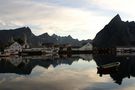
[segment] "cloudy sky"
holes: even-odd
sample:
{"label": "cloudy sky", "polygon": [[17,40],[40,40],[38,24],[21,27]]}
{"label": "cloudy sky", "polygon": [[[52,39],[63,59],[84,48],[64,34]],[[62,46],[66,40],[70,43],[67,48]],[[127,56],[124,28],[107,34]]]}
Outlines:
{"label": "cloudy sky", "polygon": [[131,21],[135,21],[135,14],[134,10],[135,6],[135,1],[133,0],[0,0],[0,29],[5,29],[16,28],[24,26],[26,26],[30,27],[35,35],[39,35],[43,33],[47,32],[51,35],[54,33],[61,36],[71,35],[72,37],[80,39],[93,39],[98,31],[100,31],[117,13],[121,15],[122,20],[127,21],[127,20]]}

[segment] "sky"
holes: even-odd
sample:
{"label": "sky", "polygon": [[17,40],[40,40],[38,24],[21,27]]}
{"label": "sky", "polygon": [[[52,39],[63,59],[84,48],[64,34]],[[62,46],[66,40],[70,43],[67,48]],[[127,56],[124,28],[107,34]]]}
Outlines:
{"label": "sky", "polygon": [[93,39],[98,32],[107,24],[108,24],[111,19],[116,15],[119,14],[121,17],[123,21],[135,21],[135,14],[134,10],[135,6],[135,0],[0,0],[0,30],[7,29],[12,29],[21,27],[26,26],[30,27],[32,31],[35,35],[39,35],[48,32],[50,35],[55,34],[62,36],[65,36],[70,35],[74,38],[76,38],[80,40],[85,39]]}

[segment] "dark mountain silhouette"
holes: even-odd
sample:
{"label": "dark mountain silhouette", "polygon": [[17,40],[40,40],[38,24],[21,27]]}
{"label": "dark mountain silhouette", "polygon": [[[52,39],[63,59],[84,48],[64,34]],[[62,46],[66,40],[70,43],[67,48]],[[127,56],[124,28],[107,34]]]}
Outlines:
{"label": "dark mountain silhouette", "polygon": [[70,44],[75,46],[82,45],[84,43],[91,42],[91,40],[87,39],[89,40],[84,40],[80,41],[77,39],[73,39],[70,35],[68,36],[63,36],[65,37],[58,36],[54,34],[51,36],[47,34],[49,33],[45,33],[41,35],[37,36],[32,33],[30,28],[28,27],[22,27],[20,28],[14,29],[4,30],[0,30],[0,43],[1,45],[5,44],[4,45],[12,41],[12,39],[16,39],[21,38],[22,40],[27,39],[27,41],[30,45],[31,46],[33,47],[40,46],[44,43],[48,43],[59,44]]}
{"label": "dark mountain silhouette", "polygon": [[99,32],[97,34],[93,41],[93,45],[96,47],[102,48],[106,47],[110,47],[123,46],[135,46],[135,22],[131,21],[133,22],[128,22],[128,21],[126,22],[122,21],[119,15],[118,14],[108,23],[110,24],[108,24]]}
{"label": "dark mountain silhouette", "polygon": [[31,31],[29,27],[22,27],[20,28],[14,29],[4,30],[0,30],[0,44],[3,45],[10,43],[14,40],[12,39],[16,39],[20,38],[20,39],[24,40],[26,36],[28,42],[32,45],[32,42],[33,44],[36,39],[37,41],[36,37]]}
{"label": "dark mountain silhouette", "polygon": [[24,37],[24,35],[31,37],[34,37],[34,33],[33,35],[30,29],[31,28],[26,27],[22,27],[22,28],[13,29],[7,30],[0,30],[0,42],[4,43],[10,41],[13,37],[14,39],[17,38]]}
{"label": "dark mountain silhouette", "polygon": [[69,35],[64,37],[58,36],[54,34],[51,36],[54,38],[56,38],[57,43],[62,43],[60,44],[64,43],[62,44],[69,42],[70,42],[70,44],[76,43],[77,45],[79,42],[79,40],[78,39],[74,39]]}
{"label": "dark mountain silhouette", "polygon": [[39,39],[41,43],[57,43],[57,42],[56,38],[52,37],[47,33],[45,33],[43,34],[38,36],[38,40]]}
{"label": "dark mountain silhouette", "polygon": [[52,37],[55,38],[57,43],[60,44],[70,44],[76,46],[80,45],[78,46],[80,46],[89,42],[90,43],[93,41],[89,39],[87,40],[83,40],[79,41],[78,39],[73,39],[70,35],[61,37],[62,36],[60,36],[53,34]]}

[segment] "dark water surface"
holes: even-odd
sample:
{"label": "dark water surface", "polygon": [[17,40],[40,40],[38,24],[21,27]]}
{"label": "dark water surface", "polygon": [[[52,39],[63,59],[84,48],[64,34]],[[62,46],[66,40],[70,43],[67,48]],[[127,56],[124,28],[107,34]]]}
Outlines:
{"label": "dark water surface", "polygon": [[[130,56],[123,56],[103,55],[75,55],[71,57],[63,56],[61,56],[63,57],[47,55],[49,56],[30,56],[20,57],[16,56],[12,57],[0,58],[0,90],[133,90],[135,87],[135,77],[134,79],[135,73],[135,58],[134,56],[128,57]],[[97,66],[114,62],[118,62],[116,61],[120,62],[120,66],[119,66],[117,71],[115,72],[109,72],[105,74],[103,72],[101,78],[99,74],[97,74]]]}

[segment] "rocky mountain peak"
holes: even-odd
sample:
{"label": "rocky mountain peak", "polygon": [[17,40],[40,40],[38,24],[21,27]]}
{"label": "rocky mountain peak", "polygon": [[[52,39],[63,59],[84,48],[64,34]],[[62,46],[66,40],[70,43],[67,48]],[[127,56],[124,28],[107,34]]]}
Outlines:
{"label": "rocky mountain peak", "polygon": [[132,22],[126,22],[122,21],[119,15],[116,15],[110,22],[110,23],[105,26],[101,31],[99,31],[93,41],[93,45],[96,47],[101,47],[99,48],[105,47],[103,48],[107,47],[111,47],[126,46],[135,46],[135,24],[132,20]]}
{"label": "rocky mountain peak", "polygon": [[122,22],[121,18],[119,14],[117,14],[110,22],[110,24],[119,24],[117,23]]}

